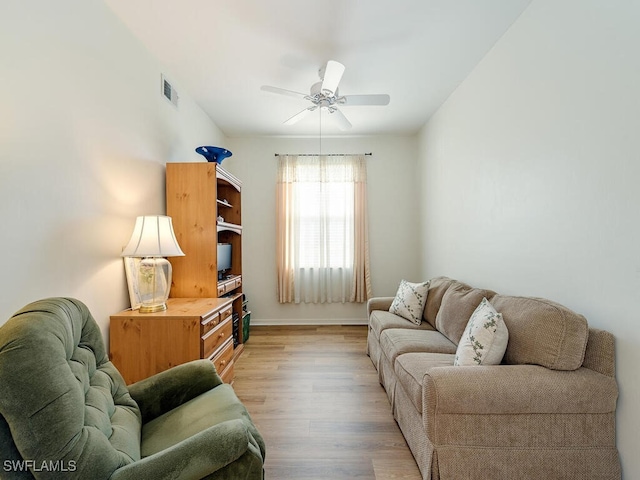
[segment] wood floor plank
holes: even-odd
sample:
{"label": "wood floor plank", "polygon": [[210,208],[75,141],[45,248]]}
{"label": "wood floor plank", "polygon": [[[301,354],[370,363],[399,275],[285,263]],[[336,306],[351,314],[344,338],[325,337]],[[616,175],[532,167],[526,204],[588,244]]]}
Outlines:
{"label": "wood floor plank", "polygon": [[365,352],[367,326],[253,326],[243,354],[235,364],[234,389],[249,411],[267,444],[266,480],[331,480],[354,479],[389,480],[421,480],[420,472],[392,415],[386,394],[378,381],[377,373]]}

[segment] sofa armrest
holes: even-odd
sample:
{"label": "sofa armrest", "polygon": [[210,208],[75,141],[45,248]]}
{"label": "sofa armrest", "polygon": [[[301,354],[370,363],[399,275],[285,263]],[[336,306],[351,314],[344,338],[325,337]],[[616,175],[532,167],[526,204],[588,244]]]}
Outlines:
{"label": "sofa armrest", "polygon": [[136,402],[141,410],[143,424],[210,390],[223,383],[212,362],[208,360],[195,360],[174,367],[132,384],[128,386],[130,395]]}
{"label": "sofa armrest", "polygon": [[368,320],[373,310],[381,310],[388,311],[393,301],[394,297],[372,297],[367,302],[367,318]]}
{"label": "sofa armrest", "polygon": [[[262,468],[262,457],[256,443],[244,422],[239,419],[226,421],[206,429],[186,439],[171,447],[120,468],[113,473],[109,480],[171,480],[181,478],[204,478],[240,458],[245,452],[250,451],[253,458],[252,463],[259,463],[253,469]],[[253,470],[250,466],[242,470]]]}
{"label": "sofa armrest", "polygon": [[593,414],[610,413],[615,411],[618,391],[615,379],[583,367],[573,371],[550,370],[544,367],[532,365],[497,365],[495,366],[456,366],[434,367],[425,374],[423,380],[423,406],[428,415],[449,414],[575,414],[586,413]]}

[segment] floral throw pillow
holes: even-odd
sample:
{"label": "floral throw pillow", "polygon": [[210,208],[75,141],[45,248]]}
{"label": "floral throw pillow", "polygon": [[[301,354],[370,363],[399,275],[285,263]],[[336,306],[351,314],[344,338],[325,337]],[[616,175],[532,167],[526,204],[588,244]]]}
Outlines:
{"label": "floral throw pillow", "polygon": [[509,334],[501,314],[497,312],[487,299],[484,298],[471,316],[458,345],[454,365],[495,365],[501,362],[507,347]]}
{"label": "floral throw pillow", "polygon": [[418,325],[421,323],[426,302],[430,282],[414,283],[402,279],[395,297],[389,309],[390,312],[400,316]]}

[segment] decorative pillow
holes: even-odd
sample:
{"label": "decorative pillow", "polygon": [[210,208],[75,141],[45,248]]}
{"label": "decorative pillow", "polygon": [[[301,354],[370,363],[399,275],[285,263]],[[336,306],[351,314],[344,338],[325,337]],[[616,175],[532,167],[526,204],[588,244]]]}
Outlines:
{"label": "decorative pillow", "polygon": [[418,325],[421,324],[424,309],[426,302],[430,281],[415,284],[402,279],[395,297],[389,309],[390,312],[402,317]]}
{"label": "decorative pillow", "polygon": [[493,365],[500,364],[507,347],[509,334],[501,314],[497,312],[487,299],[483,298],[480,304],[471,316],[458,345],[454,365]]}

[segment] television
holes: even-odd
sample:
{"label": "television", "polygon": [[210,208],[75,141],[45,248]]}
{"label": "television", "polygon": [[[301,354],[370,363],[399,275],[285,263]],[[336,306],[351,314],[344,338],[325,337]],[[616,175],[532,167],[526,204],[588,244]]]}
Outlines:
{"label": "television", "polygon": [[217,243],[217,268],[219,279],[222,279],[227,271],[231,269],[232,265],[232,245],[229,243]]}

